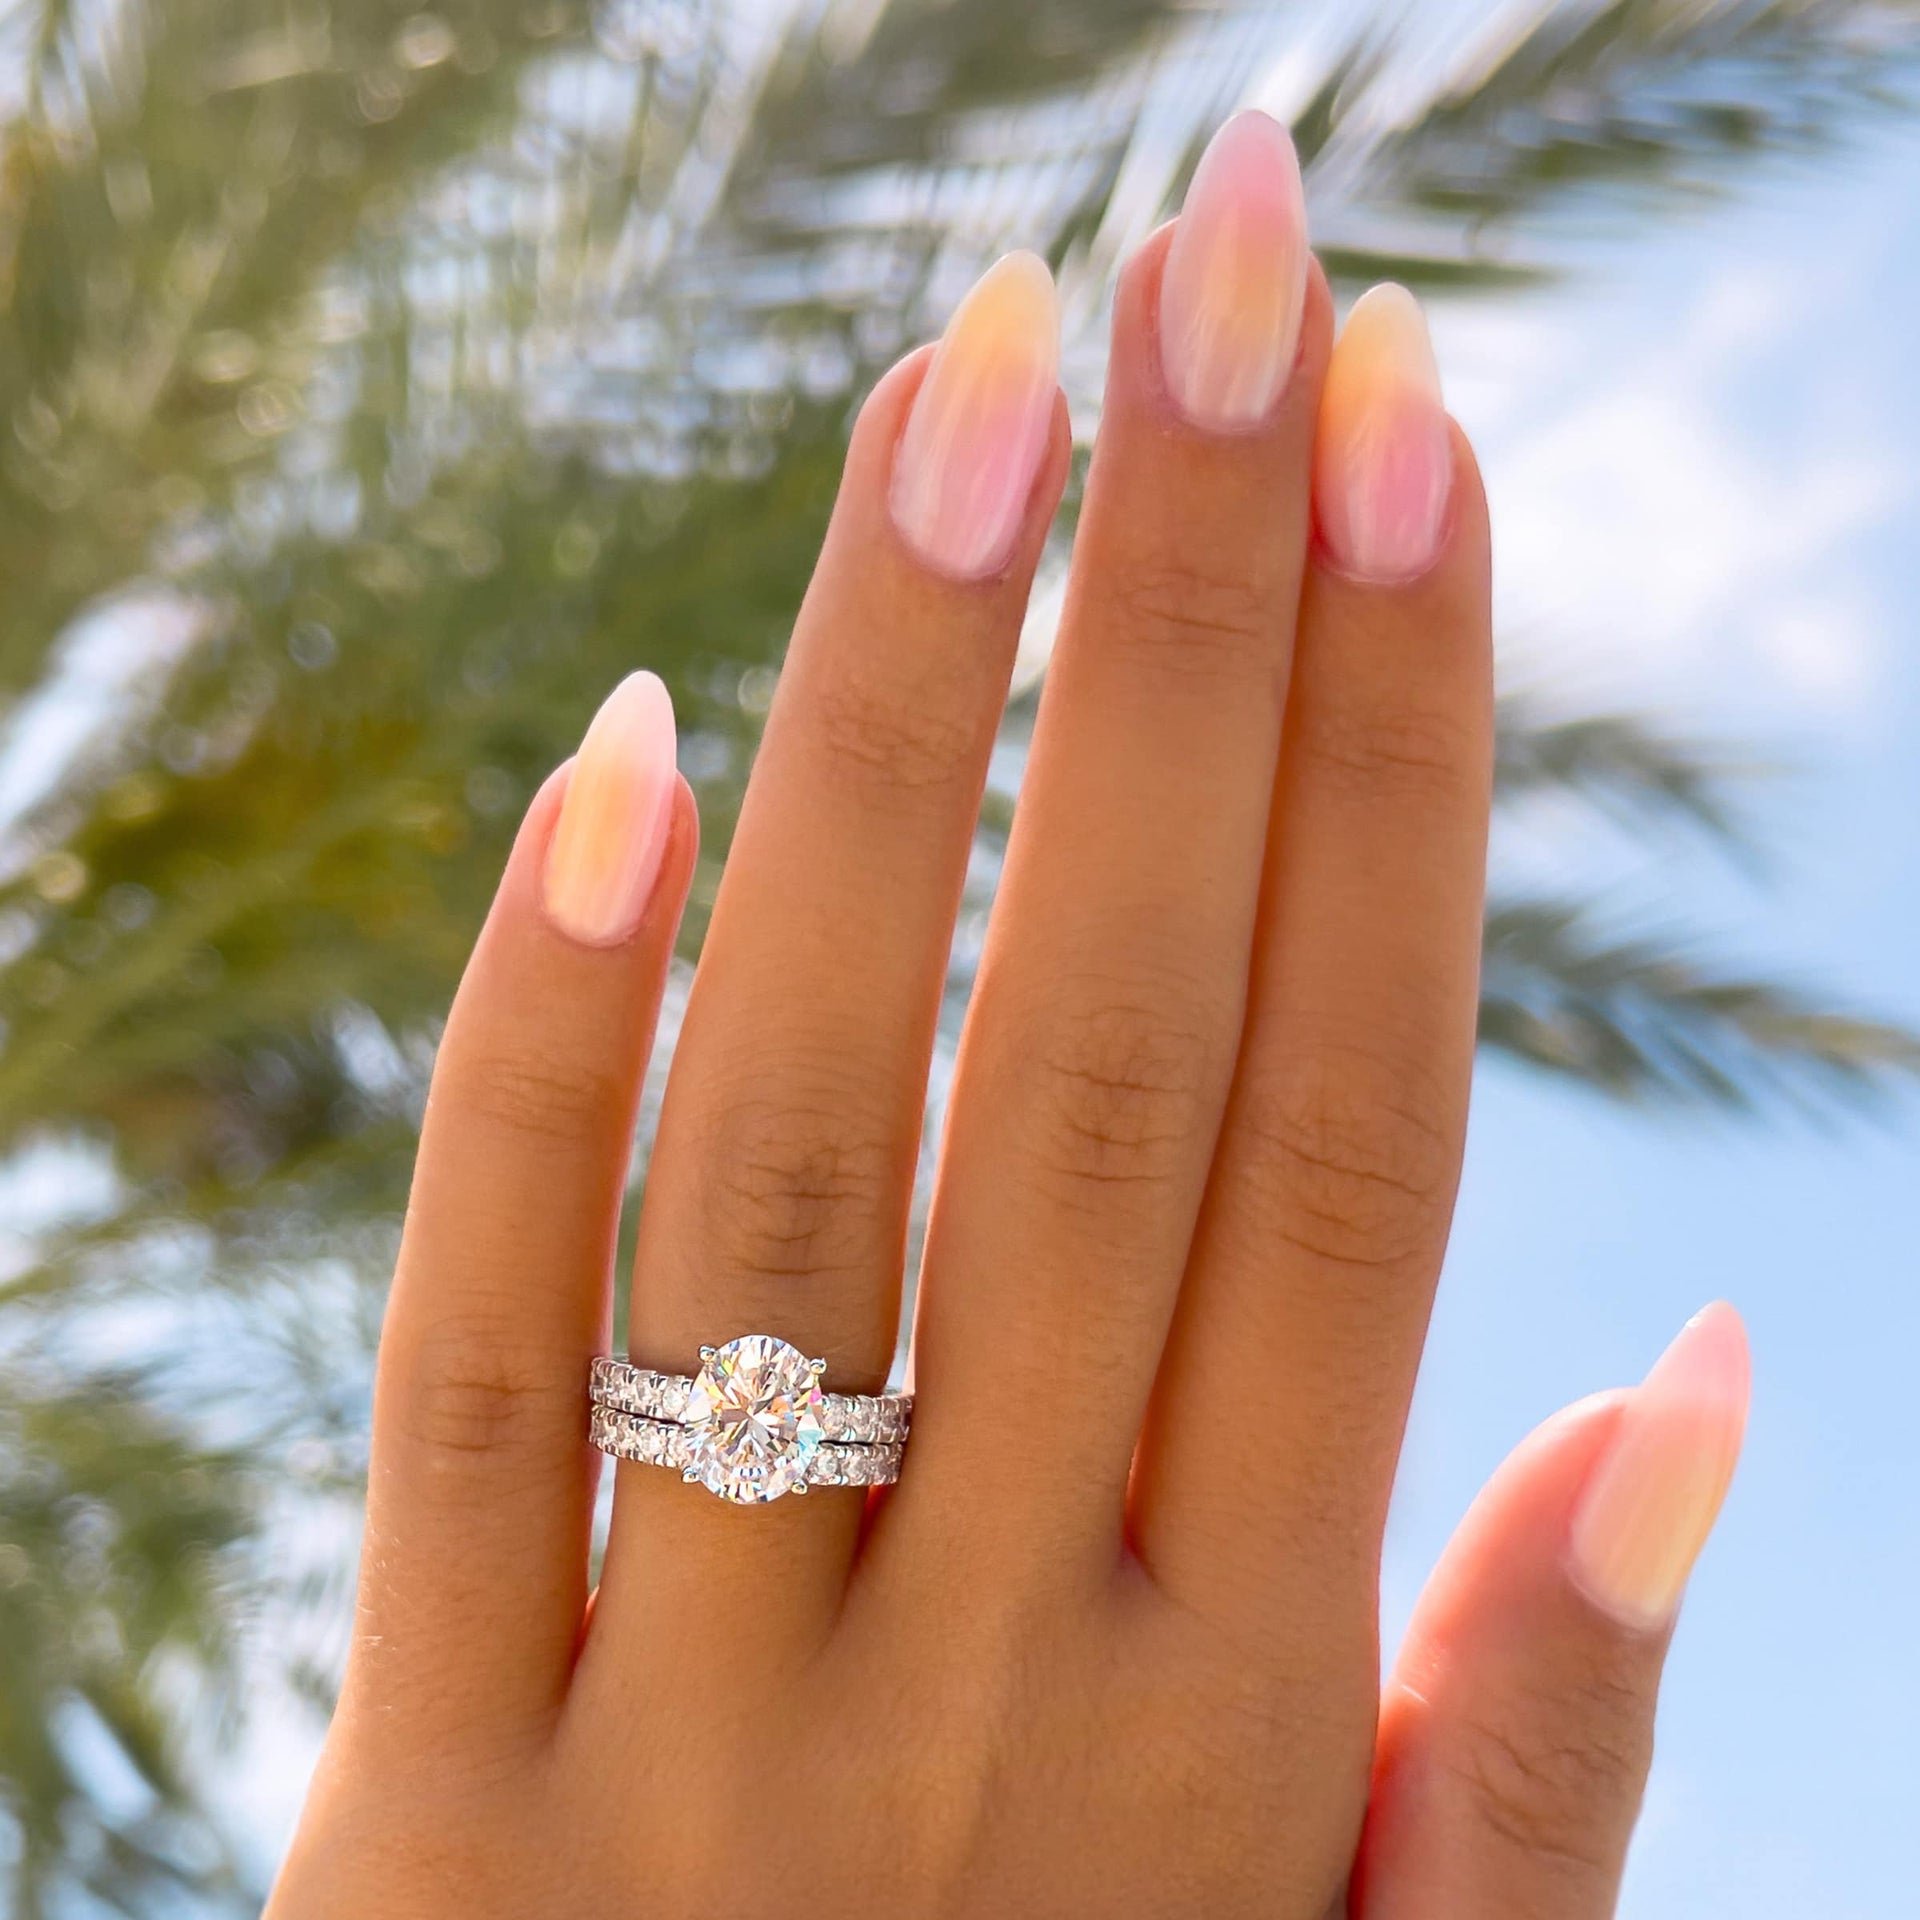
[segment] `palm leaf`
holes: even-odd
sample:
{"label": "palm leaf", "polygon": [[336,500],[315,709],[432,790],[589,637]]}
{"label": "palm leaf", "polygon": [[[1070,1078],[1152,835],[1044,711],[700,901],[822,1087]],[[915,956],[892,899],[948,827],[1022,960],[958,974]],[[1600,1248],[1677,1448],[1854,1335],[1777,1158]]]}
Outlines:
{"label": "palm leaf", "polygon": [[1712,1105],[1751,1113],[1784,1100],[1809,1110],[1857,1102],[1920,1072],[1920,1038],[1903,1028],[1833,1009],[1825,999],[1694,956],[1695,943],[1669,931],[1637,936],[1609,934],[1578,904],[1526,900],[1494,902],[1487,921],[1480,1027],[1482,1044],[1536,1067],[1627,1100]]}
{"label": "palm leaf", "polygon": [[1556,717],[1541,711],[1535,702],[1508,694],[1498,703],[1494,786],[1500,799],[1509,804],[1548,794],[1574,797],[1627,824],[1656,825],[1680,823],[1700,829],[1728,850],[1743,851],[1749,844],[1732,796],[1736,787],[1768,769],[1755,762],[1704,742],[1680,738],[1642,717],[1626,714],[1594,714]]}
{"label": "palm leaf", "polygon": [[1542,270],[1541,259],[1504,256],[1523,223],[1552,212],[1564,227],[1617,219],[1624,206],[1672,205],[1704,196],[1758,161],[1827,147],[1858,134],[1864,122],[1908,108],[1920,53],[1920,11],[1907,0],[1578,0],[1537,6],[1496,30],[1464,65],[1413,110],[1383,111],[1366,85],[1351,88],[1326,116],[1325,171],[1342,183],[1330,247],[1342,275],[1435,285],[1487,284]]}
{"label": "palm leaf", "polygon": [[[74,1378],[55,1388],[15,1367],[0,1372],[0,1627],[0,1824],[13,1826],[22,1843],[12,1869],[11,1911],[38,1911],[49,1879],[70,1868],[98,1896],[130,1912],[162,1882],[216,1893],[235,1884],[231,1861],[181,1765],[179,1730],[150,1691],[152,1671],[164,1661],[213,1692],[231,1677],[234,1652],[224,1585],[232,1577],[227,1558],[250,1524],[243,1463],[210,1449],[155,1411],[144,1383],[127,1373]],[[91,1763],[64,1730],[79,1715],[140,1785],[146,1806],[110,1809],[96,1799],[87,1774]]]}

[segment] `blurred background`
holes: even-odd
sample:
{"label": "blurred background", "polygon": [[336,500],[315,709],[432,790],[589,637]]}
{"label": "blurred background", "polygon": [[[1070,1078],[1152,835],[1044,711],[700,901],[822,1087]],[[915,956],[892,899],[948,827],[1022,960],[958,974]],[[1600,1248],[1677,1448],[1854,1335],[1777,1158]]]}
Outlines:
{"label": "blurred background", "polygon": [[[1341,297],[1393,276],[1429,298],[1452,405],[1482,447],[1495,506],[1505,684],[1481,1081],[1463,1202],[1390,1535],[1383,1604],[1389,1644],[1472,1490],[1530,1423],[1586,1390],[1636,1378],[1687,1313],[1719,1293],[1748,1311],[1758,1367],[1751,1451],[1680,1628],[1626,1916],[1894,1920],[1914,1913],[1917,1288],[1920,1223],[1920,649],[1914,645],[1920,428],[1920,8],[1910,0],[1534,0],[1518,5],[1204,0],[467,0],[412,15],[364,0],[0,0],[0,1914],[214,1916],[255,1913],[317,1746],[347,1627],[372,1354],[437,1026],[522,805],[620,675],[644,663],[671,682],[707,837],[680,964],[690,966],[859,395],[999,251],[1038,246],[1063,281],[1069,391],[1082,444],[1095,426],[1113,269],[1177,200],[1204,137],[1236,104],[1262,104],[1296,128],[1320,251]],[[962,1008],[1045,663],[1071,506],[1029,627],[954,955],[947,1044]]]}

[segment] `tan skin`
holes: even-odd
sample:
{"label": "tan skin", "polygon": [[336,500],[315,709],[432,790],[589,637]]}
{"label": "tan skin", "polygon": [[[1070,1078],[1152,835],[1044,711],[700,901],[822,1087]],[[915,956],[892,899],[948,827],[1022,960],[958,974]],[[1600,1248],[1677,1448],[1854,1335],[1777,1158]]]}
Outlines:
{"label": "tan skin", "polygon": [[[1169,406],[1150,338],[1164,233],[1130,265],[1116,304],[1111,377],[1062,626],[952,1097],[913,1352],[919,1411],[901,1485],[735,1509],[659,1470],[622,1464],[602,1585],[590,1605],[586,1360],[603,1346],[632,1115],[696,840],[689,793],[640,932],[610,948],[575,945],[543,915],[539,873],[567,775],[534,801],[446,1029],[381,1357],[361,1601],[344,1694],[270,1918],[565,1915],[1268,1916],[1275,1920],[1601,1920],[1611,1909],[1647,1755],[1664,1635],[1614,1625],[1567,1584],[1559,1551],[1570,1505],[1620,1406],[1603,1397],[1551,1422],[1501,1471],[1438,1573],[1383,1702],[1375,1647],[1381,1531],[1461,1161],[1472,1050],[1492,744],[1487,517],[1464,438],[1439,560],[1416,580],[1382,587],[1340,575],[1314,537],[1309,464],[1333,318],[1316,270],[1292,381],[1256,431],[1209,435]],[[743,813],[677,1052],[645,1198],[630,1319],[638,1359],[687,1371],[701,1342],[767,1329],[828,1358],[832,1386],[877,1389],[895,1345],[899,1278],[937,1009],[973,824],[1033,572],[1068,464],[1064,409],[1012,564],[981,583],[942,578],[906,548],[887,516],[887,475],[926,356],[898,366],[867,400]],[[980,1444],[985,1406],[1024,1443]],[[1253,1394],[1265,1451],[1244,1451]]]}

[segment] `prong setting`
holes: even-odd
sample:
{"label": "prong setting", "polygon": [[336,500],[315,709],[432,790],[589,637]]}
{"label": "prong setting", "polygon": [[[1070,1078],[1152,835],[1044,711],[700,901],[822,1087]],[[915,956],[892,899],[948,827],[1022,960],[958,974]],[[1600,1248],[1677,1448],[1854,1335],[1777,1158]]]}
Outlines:
{"label": "prong setting", "polygon": [[760,1504],[817,1487],[857,1489],[896,1481],[913,1410],[911,1394],[850,1394],[824,1391],[822,1378],[828,1363],[773,1336],[754,1335],[700,1348],[703,1366],[696,1376],[663,1373],[603,1355],[591,1366],[589,1439],[599,1450],[622,1459],[668,1468],[733,1504]]}

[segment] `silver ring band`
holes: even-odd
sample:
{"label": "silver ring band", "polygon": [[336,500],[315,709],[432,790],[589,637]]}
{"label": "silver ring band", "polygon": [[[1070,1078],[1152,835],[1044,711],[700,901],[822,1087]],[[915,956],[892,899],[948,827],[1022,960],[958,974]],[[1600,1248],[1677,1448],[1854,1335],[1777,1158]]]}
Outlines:
{"label": "silver ring band", "polygon": [[[592,1363],[590,1397],[594,1403],[654,1421],[681,1423],[696,1377],[659,1372],[602,1355]],[[864,1395],[823,1392],[821,1419],[826,1442],[900,1445],[909,1434],[913,1402],[911,1393]]]}
{"label": "silver ring band", "polygon": [[[673,1424],[646,1419],[596,1403],[590,1417],[591,1444],[610,1456],[690,1474],[686,1429]],[[892,1485],[898,1479],[903,1450],[900,1444],[874,1445],[840,1443],[818,1447],[808,1464],[803,1479],[787,1490],[798,1493],[814,1486],[861,1487]]]}
{"label": "silver ring band", "polygon": [[701,1351],[702,1370],[693,1376],[665,1373],[602,1356],[591,1369],[589,1435],[593,1445],[614,1457],[668,1468],[735,1504],[760,1504],[816,1486],[872,1487],[897,1481],[911,1423],[912,1397],[905,1394],[860,1395],[825,1392],[819,1380],[827,1364],[770,1335],[747,1335]]}

